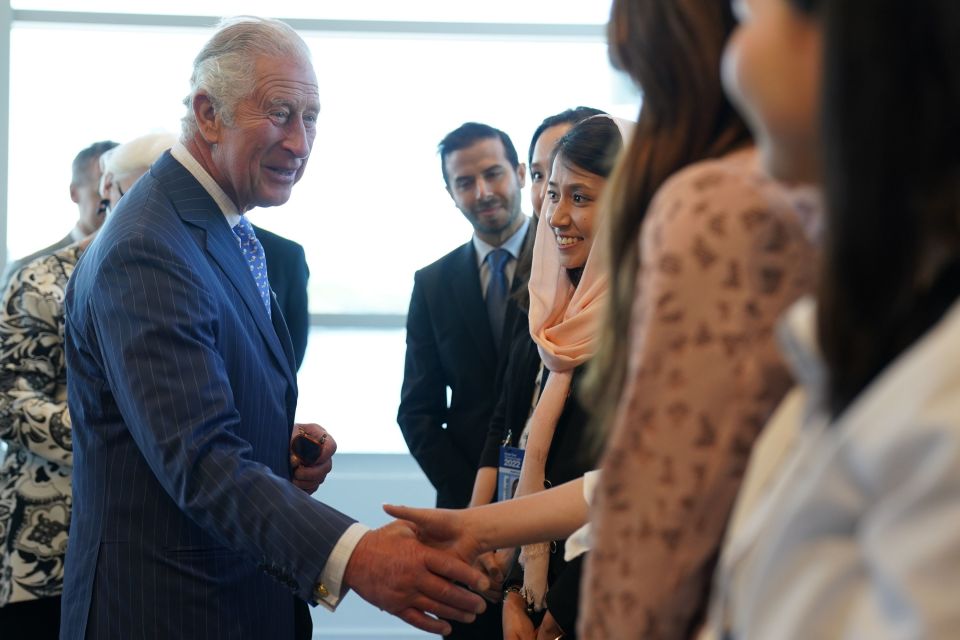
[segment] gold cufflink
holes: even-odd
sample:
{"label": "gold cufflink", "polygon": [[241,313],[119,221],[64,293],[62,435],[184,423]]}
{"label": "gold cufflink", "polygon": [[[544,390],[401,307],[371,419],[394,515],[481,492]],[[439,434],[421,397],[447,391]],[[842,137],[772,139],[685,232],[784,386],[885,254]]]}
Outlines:
{"label": "gold cufflink", "polygon": [[329,597],[329,591],[326,586],[322,584],[317,584],[314,590],[315,597],[316,595],[318,599],[323,599]]}

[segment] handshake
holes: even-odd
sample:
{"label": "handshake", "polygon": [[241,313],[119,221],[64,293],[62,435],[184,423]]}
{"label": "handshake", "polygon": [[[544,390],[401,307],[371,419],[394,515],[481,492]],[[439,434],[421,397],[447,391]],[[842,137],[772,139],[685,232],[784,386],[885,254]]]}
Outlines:
{"label": "handshake", "polygon": [[[487,607],[479,593],[490,593],[492,584],[498,594],[500,578],[494,581],[472,565],[484,550],[479,541],[461,531],[454,511],[408,509],[389,505],[384,507],[387,513],[399,519],[363,535],[350,557],[343,578],[343,584],[374,605],[427,632],[446,635],[452,630],[447,620],[470,623]],[[332,459],[337,444],[322,427],[314,424],[297,424],[291,439],[292,482],[307,492],[313,494],[332,469]]]}

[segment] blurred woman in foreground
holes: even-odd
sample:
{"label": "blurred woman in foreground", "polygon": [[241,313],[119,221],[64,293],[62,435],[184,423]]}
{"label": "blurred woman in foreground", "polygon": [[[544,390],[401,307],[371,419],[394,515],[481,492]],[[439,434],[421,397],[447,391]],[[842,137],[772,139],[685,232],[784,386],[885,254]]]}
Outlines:
{"label": "blurred woman in foreground", "polygon": [[728,85],[756,130],[768,168],[783,179],[818,181],[823,185],[826,205],[824,259],[816,300],[799,302],[787,315],[781,340],[803,391],[779,411],[753,458],[718,569],[709,626],[714,638],[909,638],[944,639],[960,637],[960,443],[960,121],[960,4],[952,0],[903,3],[890,0],[749,0],[737,3],[743,22],[727,53]]}

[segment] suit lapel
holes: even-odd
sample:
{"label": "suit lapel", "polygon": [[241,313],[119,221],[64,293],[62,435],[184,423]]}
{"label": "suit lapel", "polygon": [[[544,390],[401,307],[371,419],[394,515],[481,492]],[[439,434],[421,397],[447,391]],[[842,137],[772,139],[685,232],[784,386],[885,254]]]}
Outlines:
{"label": "suit lapel", "polygon": [[[253,318],[258,329],[288,381],[295,387],[296,380],[288,357],[284,350],[277,332],[268,316],[249,270],[242,257],[236,237],[219,208],[211,197],[188,171],[167,152],[154,166],[152,170],[157,179],[166,184],[177,212],[184,221],[205,230],[206,251],[227,277]],[[278,315],[274,306],[274,316]]]}
{"label": "suit lapel", "polygon": [[453,262],[455,277],[448,279],[447,284],[462,316],[462,320],[473,335],[484,357],[495,364],[497,356],[480,283],[480,278],[475,249],[472,242],[468,242],[458,250]]}

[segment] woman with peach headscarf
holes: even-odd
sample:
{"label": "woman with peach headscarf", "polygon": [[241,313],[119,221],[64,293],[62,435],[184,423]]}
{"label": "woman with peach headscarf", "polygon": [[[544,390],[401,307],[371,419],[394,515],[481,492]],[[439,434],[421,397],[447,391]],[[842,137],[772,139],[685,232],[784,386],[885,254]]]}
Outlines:
{"label": "woman with peach headscarf", "polygon": [[[594,239],[600,227],[598,202],[624,140],[620,123],[607,116],[594,116],[576,125],[559,140],[553,152],[542,215],[534,247],[530,286],[529,336],[519,336],[511,346],[510,365],[505,374],[505,420],[490,438],[482,460],[496,457],[499,442],[525,450],[517,496],[528,495],[581,476],[594,462],[581,445],[589,416],[577,400],[575,391],[585,363],[594,355],[596,327],[608,287],[603,261],[596,256]],[[579,580],[579,561],[569,566],[563,559],[563,540],[525,547],[519,558],[524,570],[508,577],[504,611],[504,630],[507,637],[533,637],[533,623],[526,611],[546,611],[542,625],[552,628],[567,615],[561,626],[572,631]],[[551,584],[551,597],[547,598],[547,584]]]}

